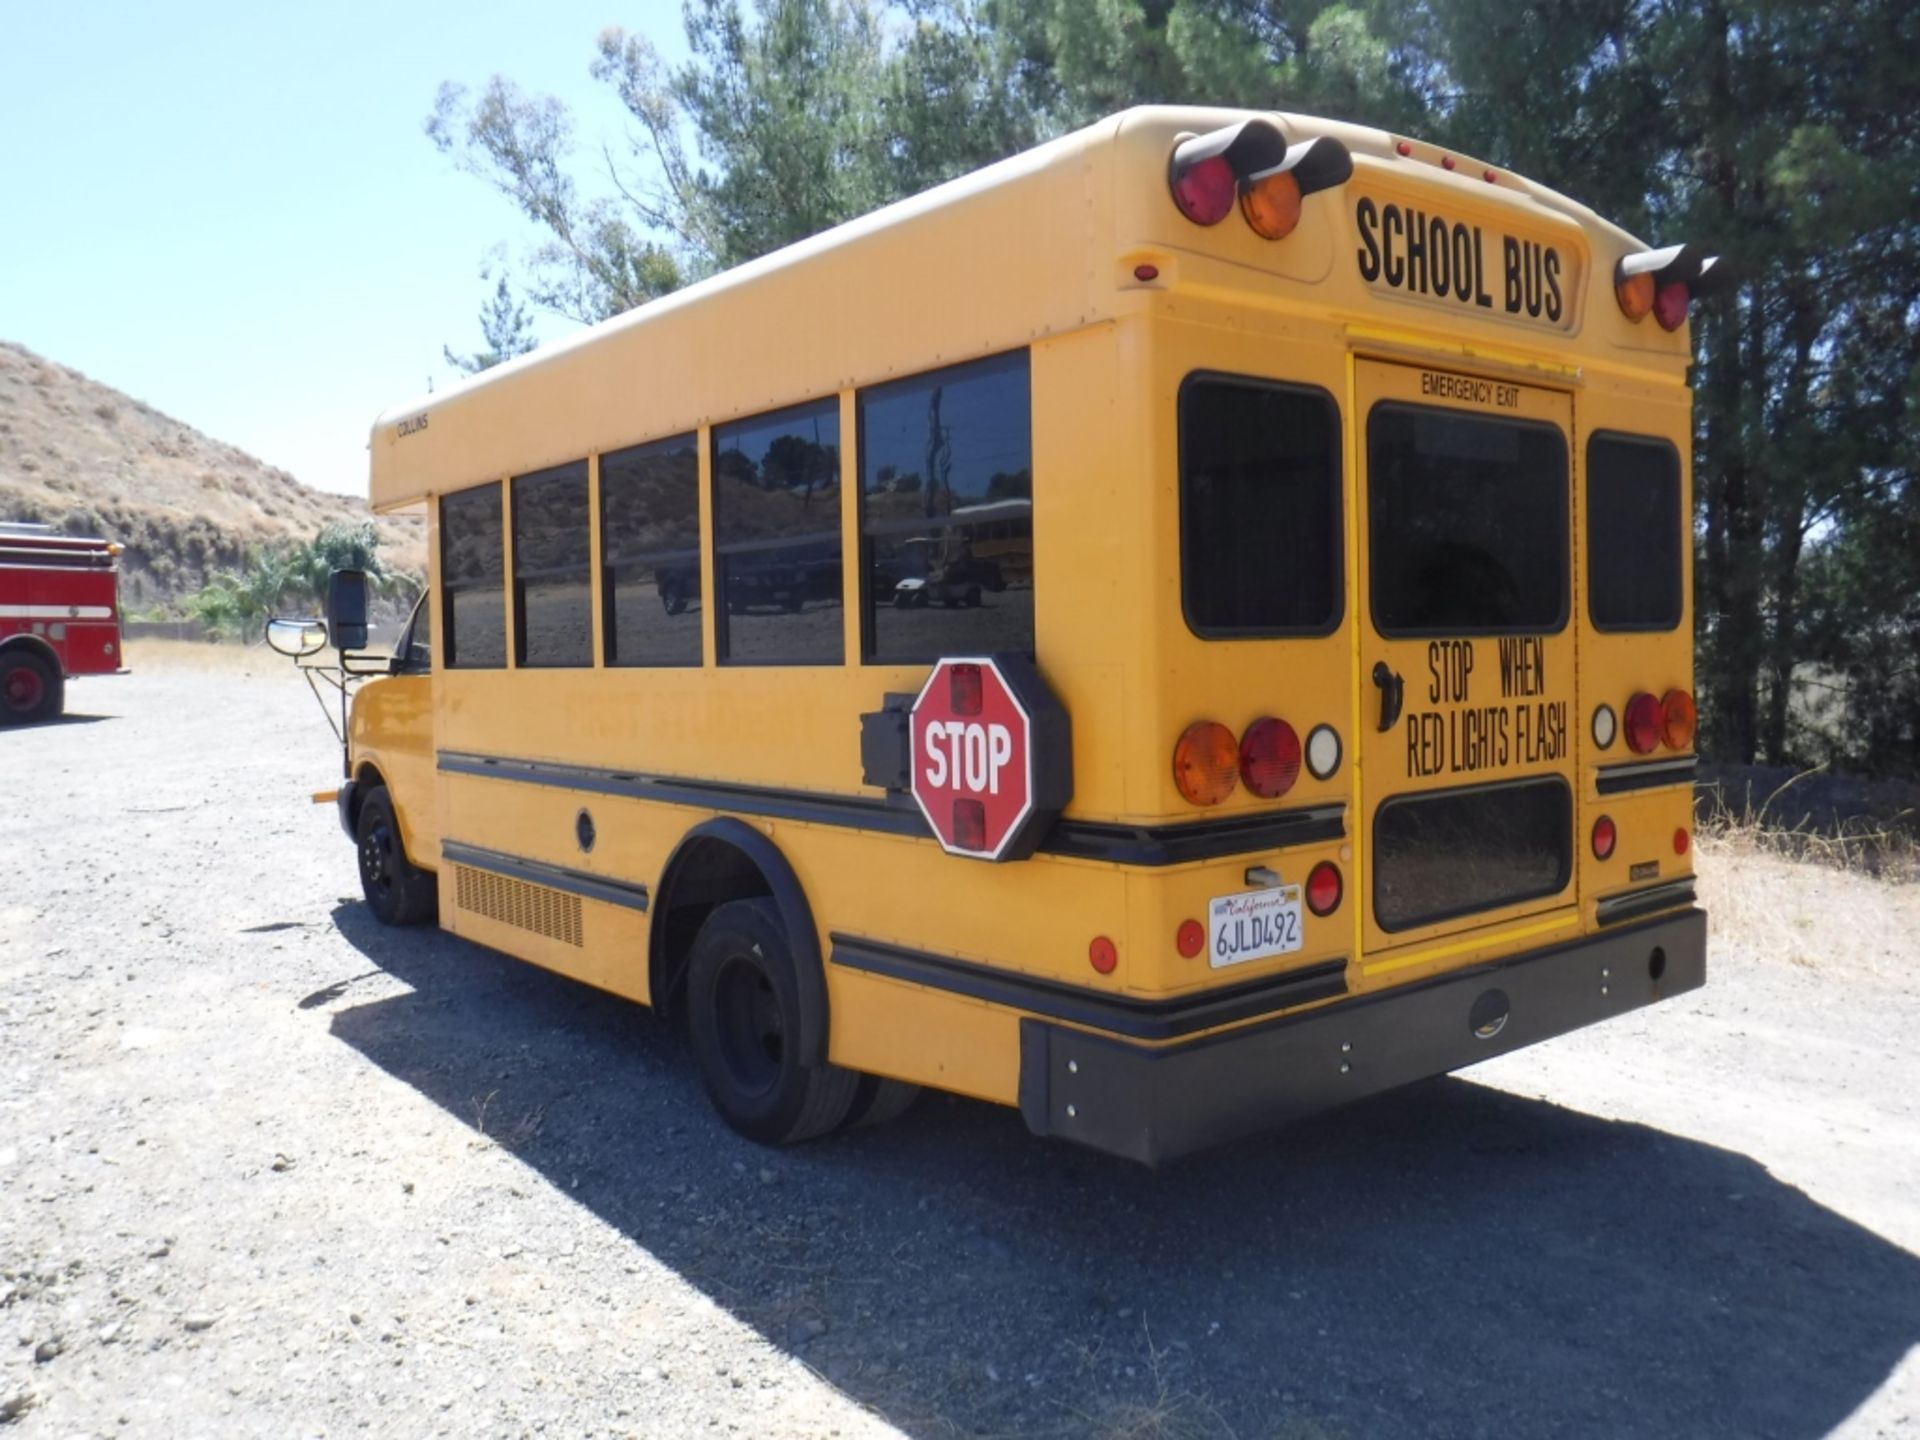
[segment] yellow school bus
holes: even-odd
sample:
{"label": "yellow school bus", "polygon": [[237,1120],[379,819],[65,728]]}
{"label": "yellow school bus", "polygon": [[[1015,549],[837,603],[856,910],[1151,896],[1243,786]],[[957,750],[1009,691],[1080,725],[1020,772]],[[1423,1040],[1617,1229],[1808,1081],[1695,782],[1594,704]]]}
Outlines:
{"label": "yellow school bus", "polygon": [[1687,304],[1714,264],[1689,246],[1655,249],[1527,178],[1415,138],[1285,113],[1138,108],[645,306],[379,418],[370,437],[373,508],[425,511],[433,573],[388,674],[357,690],[339,804],[374,912],[391,923],[423,921],[659,1010],[686,1028],[708,1092],[737,1131],[776,1144],[898,1114],[927,1085],[1016,1108],[1032,1131],[1151,1163],[1560,1034],[1701,985],[1705,944],[1691,868],[1693,741]]}

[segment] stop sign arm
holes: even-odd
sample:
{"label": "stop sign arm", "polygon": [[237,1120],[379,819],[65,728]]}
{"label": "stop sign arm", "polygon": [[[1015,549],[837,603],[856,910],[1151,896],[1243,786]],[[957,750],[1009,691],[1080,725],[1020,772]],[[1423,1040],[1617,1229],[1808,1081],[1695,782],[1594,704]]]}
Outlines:
{"label": "stop sign arm", "polygon": [[942,841],[949,852],[1004,861],[1030,858],[1072,800],[1073,771],[1070,717],[1028,656],[1013,652],[997,652],[987,657],[941,659],[929,673],[929,684],[914,694],[886,694],[881,709],[861,715],[861,750],[863,783],[888,791],[889,798],[918,804],[913,792],[916,758],[912,752],[916,705],[925,700],[934,679],[953,665],[976,665],[994,672],[1020,711],[1024,722],[1022,779],[1029,791],[1022,818],[992,853],[962,849]]}

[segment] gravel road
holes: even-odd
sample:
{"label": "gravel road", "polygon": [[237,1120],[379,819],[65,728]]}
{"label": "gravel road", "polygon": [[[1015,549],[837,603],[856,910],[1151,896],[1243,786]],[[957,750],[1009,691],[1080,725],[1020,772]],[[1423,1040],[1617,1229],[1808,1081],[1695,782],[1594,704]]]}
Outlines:
{"label": "gravel road", "polygon": [[252,675],[157,671],[74,686],[68,722],[0,735],[0,1415],[20,1437],[395,1435],[1380,1437],[1920,1435],[1920,911],[1914,891],[1762,861],[1707,876],[1783,946],[1716,937],[1707,990],[1634,1017],[1158,1173],[1029,1137],[1014,1113],[934,1096],[896,1125],[776,1154],[737,1140],[708,1112],[683,1045],[643,1011],[438,933],[382,931],[359,903],[350,847],[308,793],[331,784],[338,755],[303,685],[265,657]]}

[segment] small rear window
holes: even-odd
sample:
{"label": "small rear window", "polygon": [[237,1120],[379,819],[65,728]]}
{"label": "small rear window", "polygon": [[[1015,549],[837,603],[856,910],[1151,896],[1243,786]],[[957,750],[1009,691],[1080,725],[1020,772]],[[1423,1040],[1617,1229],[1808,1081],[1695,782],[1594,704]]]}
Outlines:
{"label": "small rear window", "polygon": [[1375,816],[1373,903],[1377,922],[1384,930],[1395,931],[1558,894],[1571,880],[1572,800],[1570,787],[1559,776],[1393,797],[1382,804]]}
{"label": "small rear window", "polygon": [[1682,619],[1682,548],[1688,533],[1682,514],[1680,464],[1677,450],[1667,441],[1646,437],[1602,433],[1590,439],[1588,451],[1587,506],[1589,608],[1593,626],[1602,631],[1664,631],[1676,628]]}
{"label": "small rear window", "polygon": [[1566,625],[1568,585],[1568,458],[1563,435],[1546,423],[1385,402],[1375,407],[1368,420],[1371,583],[1374,622],[1382,635],[1554,633]]}
{"label": "small rear window", "polygon": [[1338,626],[1344,605],[1341,545],[1339,421],[1337,407],[1326,391],[1236,376],[1196,374],[1184,381],[1179,397],[1182,599],[1187,624],[1204,638],[1327,634]]}

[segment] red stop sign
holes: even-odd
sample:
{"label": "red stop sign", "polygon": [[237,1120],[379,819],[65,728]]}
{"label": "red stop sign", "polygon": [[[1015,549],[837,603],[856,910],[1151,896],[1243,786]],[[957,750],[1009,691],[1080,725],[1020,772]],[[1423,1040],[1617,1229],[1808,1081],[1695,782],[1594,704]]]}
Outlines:
{"label": "red stop sign", "polygon": [[912,707],[909,725],[911,793],[943,847],[950,853],[999,860],[1022,838],[1036,811],[1034,714],[1021,700],[996,658],[939,660]]}

